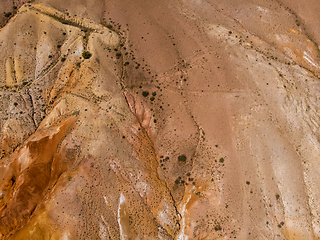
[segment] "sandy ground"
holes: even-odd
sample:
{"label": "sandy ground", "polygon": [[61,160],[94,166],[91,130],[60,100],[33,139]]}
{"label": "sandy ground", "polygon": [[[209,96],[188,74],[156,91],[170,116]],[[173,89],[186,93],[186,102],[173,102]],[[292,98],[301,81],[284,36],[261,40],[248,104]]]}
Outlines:
{"label": "sandy ground", "polygon": [[[320,121],[319,84],[320,5],[317,1],[197,0],[154,1],[140,0],[94,0],[82,1],[40,0],[25,4],[12,16],[2,18],[1,23],[9,22],[0,30],[0,145],[1,149],[0,172],[0,239],[266,239],[320,239],[319,188],[319,127]],[[0,10],[7,13],[13,5],[11,1],[3,1]]]}

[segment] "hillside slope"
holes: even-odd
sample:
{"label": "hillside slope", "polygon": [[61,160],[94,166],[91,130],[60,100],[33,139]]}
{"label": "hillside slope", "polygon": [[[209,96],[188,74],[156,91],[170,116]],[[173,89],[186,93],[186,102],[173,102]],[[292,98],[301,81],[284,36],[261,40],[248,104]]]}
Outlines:
{"label": "hillside slope", "polygon": [[[23,4],[0,31],[0,239],[242,239],[320,239],[320,191],[316,184],[320,181],[319,144],[320,105],[319,98],[320,57],[319,52],[320,37],[318,12],[320,3],[312,0],[303,1],[224,0],[161,0],[157,1],[137,0],[92,0],[84,1],[38,0],[31,3],[16,2],[14,6]],[[3,8],[11,8],[11,2],[7,1]]]}

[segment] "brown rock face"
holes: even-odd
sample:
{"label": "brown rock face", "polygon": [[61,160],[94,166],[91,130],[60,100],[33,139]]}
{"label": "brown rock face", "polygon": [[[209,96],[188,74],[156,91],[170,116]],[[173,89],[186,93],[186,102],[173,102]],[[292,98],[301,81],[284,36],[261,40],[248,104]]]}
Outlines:
{"label": "brown rock face", "polygon": [[0,38],[0,239],[198,239],[320,239],[320,192],[317,186],[319,181],[320,131],[319,77],[320,73],[318,2],[241,0],[190,0],[156,1],[136,0],[84,1],[38,0],[27,3],[20,1],[3,1]]}

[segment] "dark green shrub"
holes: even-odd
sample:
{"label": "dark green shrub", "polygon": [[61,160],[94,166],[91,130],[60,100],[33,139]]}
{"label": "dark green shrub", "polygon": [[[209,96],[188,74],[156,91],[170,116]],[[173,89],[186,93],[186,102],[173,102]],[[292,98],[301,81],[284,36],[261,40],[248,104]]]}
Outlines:
{"label": "dark green shrub", "polygon": [[89,51],[85,51],[82,53],[82,57],[85,59],[89,59],[92,55]]}
{"label": "dark green shrub", "polygon": [[63,62],[67,59],[64,57],[63,57],[61,58],[61,62]]}
{"label": "dark green shrub", "polygon": [[11,16],[11,12],[6,12],[8,13],[4,13],[5,18],[6,17],[10,17]]}
{"label": "dark green shrub", "polygon": [[215,231],[221,231],[222,229],[219,223],[215,226]]}
{"label": "dark green shrub", "polygon": [[146,97],[149,95],[149,92],[147,91],[143,91],[142,94],[145,98]]}
{"label": "dark green shrub", "polygon": [[116,54],[116,58],[119,59],[121,57],[121,53],[117,52]]}
{"label": "dark green shrub", "polygon": [[181,162],[186,162],[187,157],[183,154],[183,155],[178,156],[178,161]]}

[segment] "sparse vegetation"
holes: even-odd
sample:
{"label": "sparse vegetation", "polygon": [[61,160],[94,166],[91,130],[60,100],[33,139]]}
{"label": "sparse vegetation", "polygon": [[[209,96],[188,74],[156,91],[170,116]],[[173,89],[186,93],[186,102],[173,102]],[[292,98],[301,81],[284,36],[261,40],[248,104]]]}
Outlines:
{"label": "sparse vegetation", "polygon": [[119,59],[120,58],[122,54],[118,52],[116,54],[116,58]]}
{"label": "sparse vegetation", "polygon": [[222,230],[222,229],[219,223],[215,226],[215,231],[219,231]]}
{"label": "sparse vegetation", "polygon": [[180,184],[181,177],[179,177],[175,180],[175,184]]}
{"label": "sparse vegetation", "polygon": [[82,53],[82,57],[85,59],[89,59],[92,55],[89,51],[85,51]]}
{"label": "sparse vegetation", "polygon": [[55,15],[48,14],[50,15],[48,16],[50,16],[54,19],[62,23],[63,24],[68,24],[68,21],[62,18]]}
{"label": "sparse vegetation", "polygon": [[8,18],[9,17],[10,17],[12,13],[10,12],[6,12],[5,11],[4,16]]}

